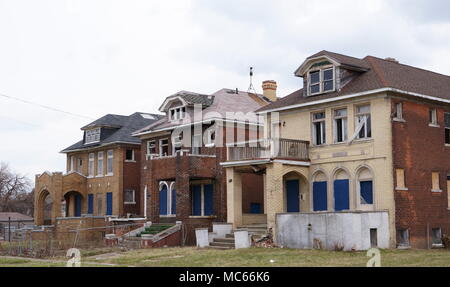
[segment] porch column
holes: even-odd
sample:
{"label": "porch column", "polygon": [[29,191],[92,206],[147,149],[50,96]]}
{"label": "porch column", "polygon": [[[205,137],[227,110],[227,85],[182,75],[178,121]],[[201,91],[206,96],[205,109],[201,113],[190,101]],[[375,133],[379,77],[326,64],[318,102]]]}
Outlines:
{"label": "porch column", "polygon": [[240,172],[235,172],[234,168],[226,168],[227,182],[227,222],[233,224],[233,228],[237,228],[238,226],[242,225],[242,181]]}
{"label": "porch column", "polygon": [[276,213],[283,213],[285,204],[284,199],[283,185],[282,164],[278,163],[274,163],[267,166],[266,173],[265,187],[267,200],[267,222],[268,228],[272,228],[273,234],[276,242]]}

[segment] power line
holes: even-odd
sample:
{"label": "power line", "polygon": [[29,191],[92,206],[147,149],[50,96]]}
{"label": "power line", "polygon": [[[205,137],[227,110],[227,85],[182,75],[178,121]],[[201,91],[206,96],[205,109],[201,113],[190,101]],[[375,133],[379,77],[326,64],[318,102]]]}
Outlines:
{"label": "power line", "polygon": [[56,112],[58,112],[73,116],[93,120],[93,118],[86,116],[70,112],[65,111],[60,109],[45,105],[44,105],[26,100],[15,97],[10,96],[3,94],[0,93],[0,97],[1,96],[5,98],[18,101],[24,103],[40,107],[46,109]]}

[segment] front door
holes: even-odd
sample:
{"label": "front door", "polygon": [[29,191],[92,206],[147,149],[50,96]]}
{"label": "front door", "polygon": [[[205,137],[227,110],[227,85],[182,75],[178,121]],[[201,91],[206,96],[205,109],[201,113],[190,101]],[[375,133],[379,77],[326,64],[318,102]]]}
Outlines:
{"label": "front door", "polygon": [[286,192],[287,208],[287,212],[300,212],[300,205],[299,196],[300,192],[299,187],[299,180],[297,179],[295,180],[287,180],[286,183]]}

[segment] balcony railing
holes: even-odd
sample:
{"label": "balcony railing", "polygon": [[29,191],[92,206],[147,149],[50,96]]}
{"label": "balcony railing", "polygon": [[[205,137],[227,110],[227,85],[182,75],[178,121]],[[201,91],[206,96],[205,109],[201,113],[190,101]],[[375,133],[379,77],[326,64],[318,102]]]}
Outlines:
{"label": "balcony railing", "polygon": [[228,146],[228,161],[256,160],[259,159],[269,159],[274,158],[307,161],[309,160],[309,141],[296,140],[280,138],[281,139],[263,139],[233,144]]}
{"label": "balcony railing", "polygon": [[176,150],[174,154],[170,153],[171,154],[146,154],[146,158],[147,160],[160,159],[174,157],[179,156],[177,155],[184,156],[203,156],[212,157],[216,156],[216,149],[212,147],[200,147],[196,148],[190,147],[183,147],[182,149]]}

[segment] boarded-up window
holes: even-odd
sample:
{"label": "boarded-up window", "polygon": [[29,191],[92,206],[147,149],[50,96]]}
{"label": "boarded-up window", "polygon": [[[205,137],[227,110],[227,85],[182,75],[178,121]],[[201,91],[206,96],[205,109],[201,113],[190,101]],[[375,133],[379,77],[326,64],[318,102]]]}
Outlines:
{"label": "boarded-up window", "polygon": [[440,190],[439,177],[439,172],[432,172],[432,191],[442,191]]}
{"label": "boarded-up window", "polygon": [[396,169],[396,187],[399,188],[404,189],[405,187],[404,169]]}

